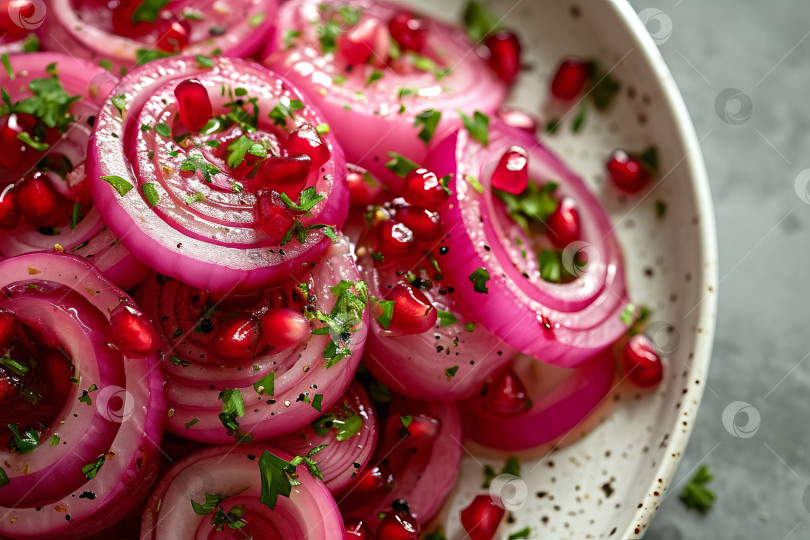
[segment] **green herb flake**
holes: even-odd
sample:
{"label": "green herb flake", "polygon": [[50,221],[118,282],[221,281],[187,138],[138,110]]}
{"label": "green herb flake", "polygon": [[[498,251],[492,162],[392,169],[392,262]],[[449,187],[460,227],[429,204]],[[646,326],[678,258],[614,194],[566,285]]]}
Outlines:
{"label": "green herb flake", "polygon": [[500,28],[499,19],[487,9],[484,5],[479,2],[474,0],[469,0],[466,5],[463,13],[462,20],[468,35],[474,43],[479,43],[490,33]]}
{"label": "green herb flake", "polygon": [[708,511],[716,498],[716,494],[706,486],[713,478],[706,465],[702,465],[684,488],[681,494],[681,500],[687,508],[694,509],[702,513]]}
{"label": "green herb flake", "polygon": [[631,303],[626,305],[622,311],[619,316],[620,319],[625,325],[630,326],[632,325],[635,319],[636,308],[634,304]]}
{"label": "green herb flake", "polygon": [[446,311],[438,310],[438,318],[440,322],[440,326],[443,327],[449,326],[455,324],[459,322],[457,318],[453,313]]}
{"label": "green herb flake", "polygon": [[490,277],[489,272],[485,268],[479,267],[468,276],[468,278],[473,284],[473,288],[476,293],[487,294],[489,291],[486,285]]}
{"label": "green herb flake", "polygon": [[572,123],[572,133],[578,133],[582,129],[586,115],[587,111],[587,102],[583,102],[580,107],[579,111],[577,115],[574,119]]}
{"label": "green herb flake", "polygon": [[301,192],[299,202],[298,204],[294,203],[285,193],[280,194],[281,200],[291,209],[300,212],[308,212],[321,201],[327,197],[322,194],[318,194],[315,187],[310,187]]}
{"label": "green herb flake", "polygon": [[15,75],[13,71],[11,66],[10,61],[8,54],[4,53],[0,57],[0,61],[1,61],[10,79],[13,80],[15,79]]}
{"label": "green herb flake", "polygon": [[266,13],[258,13],[251,16],[248,21],[250,26],[254,28],[259,26],[266,18]]}
{"label": "green herb flake", "polygon": [[667,205],[664,201],[660,200],[656,200],[654,204],[655,204],[655,208],[656,216],[660,219],[664,217],[666,213],[667,209]]}
{"label": "green herb flake", "polygon": [[652,174],[657,174],[659,167],[659,160],[657,147],[651,146],[639,155],[639,159],[646,170]]}
{"label": "green herb flake", "polygon": [[558,130],[560,121],[556,119],[552,119],[552,120],[547,121],[545,125],[545,132],[548,134],[552,134],[556,132]]}
{"label": "green herb flake", "polygon": [[442,114],[441,112],[434,109],[428,109],[418,114],[415,118],[414,127],[421,127],[418,137],[426,144],[430,142],[439,124]]}
{"label": "green herb flake", "polygon": [[346,77],[340,74],[333,76],[333,83],[337,85],[340,85],[346,82]]}
{"label": "green herb flake", "polygon": [[507,540],[525,540],[529,538],[531,533],[531,527],[526,527],[520,530],[513,533],[508,536]]}
{"label": "green herb flake", "polygon": [[291,49],[294,45],[292,41],[302,35],[301,31],[295,30],[285,30],[283,36],[283,40],[284,50]]}
{"label": "green herb flake", "polygon": [[540,275],[543,280],[553,283],[559,283],[561,280],[561,271],[562,267],[560,254],[557,250],[542,249],[538,255]]}
{"label": "green herb flake", "polygon": [[29,133],[25,131],[23,131],[17,134],[18,139],[34,149],[38,151],[44,151],[49,148],[49,144],[39,141],[38,138],[34,137]]}
{"label": "green herb flake", "polygon": [[322,123],[317,126],[316,125],[316,130],[319,135],[324,135],[330,132],[330,127],[328,123]]}
{"label": "green herb flake", "polygon": [[200,503],[195,502],[192,498],[191,505],[196,515],[205,515],[209,514],[215,510],[219,504],[227,498],[221,495],[206,493],[204,502]]}
{"label": "green herb flake", "polygon": [[[183,360],[179,357],[175,355],[171,355],[168,359],[169,363],[175,366],[182,367],[186,367],[191,365],[191,363],[187,361]],[[177,336],[172,336],[175,337]]]}
{"label": "green herb flake", "polygon": [[465,330],[468,332],[473,332],[475,329],[475,322],[468,322],[464,324]]}
{"label": "green herb flake", "polygon": [[254,390],[258,394],[265,394],[270,396],[274,396],[274,386],[275,372],[271,372],[253,383]]}
{"label": "green herb flake", "polygon": [[445,369],[445,374],[448,379],[449,380],[454,378],[459,368],[459,366],[455,365]]}
{"label": "green herb flake", "polygon": [[180,171],[199,171],[206,182],[212,182],[212,175],[220,173],[220,170],[206,161],[202,155],[197,154],[190,156],[183,161],[180,166]]}
{"label": "green herb flake", "polygon": [[10,483],[10,481],[5,471],[1,466],[0,469],[0,488],[4,487]]}
{"label": "green herb flake", "polygon": [[118,192],[120,196],[125,196],[134,186],[128,181],[119,176],[111,175],[99,177],[100,179],[107,182]]}
{"label": "green herb flake", "polygon": [[464,127],[469,133],[471,137],[485,146],[487,146],[489,142],[489,126],[490,120],[489,116],[479,111],[475,111],[472,118],[468,117],[464,112],[458,110],[458,114],[461,116]]}
{"label": "green herb flake", "polygon": [[123,116],[124,112],[126,109],[126,97],[123,93],[119,95],[115,95],[110,98],[112,105],[118,110],[120,115]]}
{"label": "green herb flake", "polygon": [[171,1],[169,0],[142,0],[137,6],[132,13],[131,20],[134,25],[141,22],[155,23],[161,10]]}
{"label": "green herb flake", "polygon": [[381,71],[377,70],[373,70],[369,75],[366,82],[366,87],[370,86],[373,82],[382,78],[384,74]]}
{"label": "green herb flake", "polygon": [[49,444],[50,447],[57,446],[60,442],[60,438],[57,434],[53,434],[50,439]]}
{"label": "green herb flake", "polygon": [[479,180],[474,176],[470,174],[464,174],[467,181],[478,193],[482,194],[484,193],[484,189]]}
{"label": "green herb flake", "polygon": [[400,418],[402,425],[406,428],[407,428],[412,424],[413,420],[413,416],[409,415],[401,415]]}
{"label": "green herb flake", "polygon": [[618,94],[621,88],[621,84],[608,73],[603,72],[595,61],[591,63],[591,89],[589,96],[592,100],[596,108],[601,111],[608,109]]}
{"label": "green herb flake", "polygon": [[34,450],[38,447],[40,441],[40,437],[38,432],[32,428],[26,429],[21,434],[16,425],[11,424],[7,424],[7,426],[13,435],[9,442],[10,447],[14,449],[16,453],[21,454],[30,452]]}
{"label": "green herb flake", "polygon": [[154,183],[144,183],[141,187],[142,191],[147,203],[150,207],[154,207],[160,200],[160,196],[155,187]]}
{"label": "green herb flake", "polygon": [[261,478],[261,492],[260,499],[261,503],[274,510],[279,496],[290,497],[292,485],[291,478],[287,475],[292,471],[294,474],[295,468],[290,463],[280,458],[265,450],[258,461]]}
{"label": "green herb flake", "polygon": [[313,399],[311,403],[312,407],[319,412],[321,412],[322,408],[322,404],[323,394],[316,394]]}
{"label": "green herb flake", "polygon": [[407,174],[420,167],[416,163],[401,155],[394,152],[388,152],[387,155],[392,159],[385,164],[385,167],[401,178],[405,178]]}
{"label": "green herb flake", "polygon": [[395,302],[392,300],[379,300],[373,297],[371,299],[379,305],[383,312],[377,317],[377,321],[384,329],[388,329],[390,325],[392,319]]}
{"label": "green herb flake", "polygon": [[74,202],[71,215],[70,226],[71,229],[75,229],[75,228],[82,219],[82,215],[81,213],[82,209],[82,205],[78,202]]}
{"label": "green herb flake", "polygon": [[284,98],[276,104],[269,114],[268,116],[274,121],[274,124],[282,126],[286,125],[288,118],[294,118],[294,111],[301,110],[306,106],[299,100],[288,100]]}
{"label": "green herb flake", "polygon": [[88,480],[92,480],[97,474],[106,461],[106,455],[100,455],[95,461],[84,465],[81,469],[85,476]]}
{"label": "green herb flake", "polygon": [[23,46],[23,52],[29,53],[33,52],[37,52],[41,50],[41,44],[39,39],[36,35],[32,34],[25,39]]}
{"label": "green herb flake", "polygon": [[171,128],[166,124],[164,123],[160,123],[155,126],[155,131],[160,135],[167,138],[171,137]]}
{"label": "green herb flake", "polygon": [[156,49],[137,49],[136,54],[136,66],[141,66],[152,61],[163,58],[173,57],[178,55],[178,53],[171,53]]}
{"label": "green herb flake", "polygon": [[190,205],[199,202],[206,202],[207,200],[205,195],[198,191],[188,196],[184,199],[185,203]]}
{"label": "green herb flake", "polygon": [[198,66],[205,68],[211,68],[215,67],[215,63],[211,58],[200,54],[194,55]]}
{"label": "green herb flake", "polygon": [[190,420],[190,421],[185,423],[185,426],[187,430],[199,422],[199,418],[195,417]]}

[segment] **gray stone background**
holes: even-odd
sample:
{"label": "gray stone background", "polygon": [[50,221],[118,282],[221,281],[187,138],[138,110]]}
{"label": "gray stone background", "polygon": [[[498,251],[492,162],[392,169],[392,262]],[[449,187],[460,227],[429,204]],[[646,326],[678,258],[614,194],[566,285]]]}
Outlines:
{"label": "gray stone background", "polygon": [[[806,413],[810,405],[810,206],[807,188],[810,172],[810,2],[806,0],[630,0],[637,12],[656,7],[672,20],[672,34],[659,47],[680,88],[702,143],[716,211],[720,254],[719,318],[709,381],[694,433],[672,488],[678,492],[699,465],[706,462],[715,477],[711,485],[718,497],[706,516],[686,509],[676,497],[667,498],[646,537],[651,540],[744,539],[810,539],[810,467],[807,450],[810,446],[810,422]],[[750,405],[750,427],[743,437],[735,437],[723,426],[723,411],[737,400]],[[744,410],[736,416],[736,425],[748,424]],[[740,91],[719,99],[719,95],[729,88]],[[651,20],[647,28],[654,34],[659,23]]]}

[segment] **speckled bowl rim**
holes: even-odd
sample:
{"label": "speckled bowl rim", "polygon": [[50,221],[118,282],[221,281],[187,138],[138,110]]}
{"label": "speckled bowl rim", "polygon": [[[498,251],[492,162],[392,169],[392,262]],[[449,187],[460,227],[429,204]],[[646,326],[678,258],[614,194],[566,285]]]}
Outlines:
{"label": "speckled bowl rim", "polygon": [[[703,331],[696,335],[693,357],[691,361],[691,374],[702,383],[692,387],[682,403],[690,417],[694,418],[703,396],[712,351],[716,321],[718,273],[718,252],[714,209],[705,165],[695,130],[681,94],[657,46],[628,0],[604,0],[609,4],[626,26],[639,51],[653,70],[665,98],[664,102],[673,116],[676,132],[686,152],[683,164],[688,168],[690,186],[694,192],[700,219],[699,227],[701,244],[700,255],[702,268],[699,281],[699,291],[705,292],[698,309],[697,327]],[[663,458],[651,480],[647,494],[621,538],[638,538],[641,534],[636,530],[646,531],[658,508],[661,498],[655,490],[662,485],[668,487],[672,481],[694,426],[694,422],[690,422],[686,428],[673,430]]]}

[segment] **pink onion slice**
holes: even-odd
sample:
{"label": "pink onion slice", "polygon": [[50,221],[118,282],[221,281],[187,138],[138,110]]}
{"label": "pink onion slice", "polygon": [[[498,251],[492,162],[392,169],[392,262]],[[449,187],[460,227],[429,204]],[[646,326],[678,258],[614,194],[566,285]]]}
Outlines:
{"label": "pink onion slice", "polygon": [[[143,517],[140,536],[142,540],[180,539],[252,538],[256,540],[332,540],[345,538],[342,520],[331,494],[321,481],[311,476],[303,466],[299,466],[297,472],[300,485],[293,487],[289,498],[280,495],[273,510],[261,503],[261,473],[258,462],[265,451],[289,462],[292,457],[264,444],[233,447],[210,447],[199,451],[173,465],[152,494]],[[204,502],[207,494],[225,498],[217,506],[224,513],[232,512],[234,507],[240,507],[244,512],[242,520],[245,524],[236,530],[224,525],[220,533],[211,522],[215,511],[202,515],[196,513],[191,501]]]}
{"label": "pink onion slice", "polygon": [[190,29],[190,41],[181,53],[191,55],[221,55],[236,58],[248,58],[267,40],[267,36],[272,30],[278,0],[174,0],[160,12],[151,32],[141,37],[132,37],[115,34],[110,9],[107,3],[90,0],[53,0],[48,7],[48,13],[41,33],[43,44],[49,50],[67,50],[70,54],[96,62],[103,61],[110,62],[115,73],[132,69],[146,58],[160,57],[161,50],[155,45],[161,33],[161,23],[181,22]]}
{"label": "pink onion slice", "polygon": [[46,230],[33,228],[23,218],[19,226],[0,235],[0,256],[5,258],[36,251],[65,250],[87,258],[113,283],[125,289],[132,287],[146,277],[148,271],[107,229],[99,213],[92,203],[84,163],[93,123],[101,105],[117,82],[116,78],[103,69],[86,61],[55,53],[33,53],[8,56],[14,76],[13,80],[5,70],[0,71],[0,84],[8,93],[12,103],[33,96],[28,86],[32,79],[50,78],[47,67],[55,63],[58,80],[68,95],[82,97],[71,105],[70,113],[76,118],[59,140],[41,153],[27,146],[24,151],[35,154],[25,160],[23,167],[15,170],[4,170],[0,185],[0,191],[32,170],[37,170],[42,159],[53,159],[63,155],[72,165],[72,170],[63,177],[58,172],[46,172],[47,177],[57,191],[79,206],[81,218],[72,226],[67,218],[57,227]]}
{"label": "pink onion slice", "polygon": [[[608,217],[599,202],[580,179],[530,134],[494,120],[489,131],[489,145],[485,148],[462,130],[442,141],[431,154],[427,166],[438,175],[454,174],[450,187],[454,194],[441,212],[444,223],[455,224],[445,241],[453,256],[441,258],[442,269],[459,290],[458,298],[463,300],[475,319],[514,348],[541,361],[565,367],[573,367],[586,361],[615,341],[628,328],[619,316],[628,304],[621,251]],[[542,279],[534,255],[521,258],[527,242],[520,227],[508,216],[504,204],[493,192],[491,185],[492,172],[504,152],[515,144],[528,152],[530,179],[542,185],[550,181],[559,183],[555,197],[571,197],[578,206],[582,224],[581,242],[569,244],[563,254],[563,265],[567,262],[576,278],[568,283],[551,283]],[[489,293],[475,292],[471,275],[485,271],[490,275],[485,285]],[[587,263],[583,269],[574,264],[576,254],[587,254]],[[480,183],[481,193],[475,186]]]}
{"label": "pink onion slice", "polygon": [[[426,44],[418,56],[433,63],[434,68],[428,70],[416,68],[413,53],[404,52],[398,60],[389,60],[391,39],[387,24],[393,15],[403,8],[391,3],[366,0],[353,0],[335,3],[331,9],[319,10],[320,0],[294,0],[281,5],[277,23],[279,29],[270,48],[272,52],[265,60],[266,64],[301,88],[335,128],[348,160],[368,169],[387,183],[398,187],[402,181],[383,166],[389,159],[387,153],[393,151],[421,163],[427,154],[427,144],[418,137],[423,127],[414,125],[417,115],[430,110],[441,112],[442,116],[434,138],[438,140],[442,132],[448,132],[458,121],[458,109],[471,116],[475,110],[488,114],[494,113],[505,98],[507,88],[491,71],[484,60],[473,52],[474,46],[461,29],[428,17],[423,18],[427,27]],[[339,52],[323,51],[319,31],[342,5],[361,11],[359,23],[343,28],[344,35],[365,28],[374,36],[374,52],[368,64],[348,66]],[[442,68],[453,68],[442,77]],[[290,31],[301,33],[291,39]],[[363,129],[352,129],[361,124]]]}
{"label": "pink onion slice", "polygon": [[615,376],[615,359],[609,350],[601,353],[590,361],[575,368],[562,368],[541,363],[523,355],[515,361],[513,368],[526,388],[532,406],[522,413],[514,415],[499,414],[486,408],[485,396],[477,396],[460,405],[465,437],[487,447],[504,451],[519,452],[551,442],[568,433],[581,424],[605,399],[612,389]]}
{"label": "pink onion slice", "polygon": [[324,482],[332,493],[336,493],[345,487],[364,470],[375,448],[378,430],[376,414],[368,396],[360,384],[354,381],[334,406],[327,410],[323,409],[323,414],[310,425],[300,431],[272,441],[273,445],[290,454],[297,455],[305,455],[314,448],[325,444],[329,446],[317,453],[319,467],[324,477]]}
{"label": "pink onion slice", "polygon": [[[254,440],[264,440],[292,433],[315,421],[322,414],[311,405],[320,394],[323,411],[335,405],[350,383],[361,357],[368,326],[367,309],[351,334],[348,347],[351,353],[327,368],[323,353],[332,338],[328,335],[313,335],[299,345],[281,350],[260,346],[255,358],[243,366],[228,367],[207,352],[212,334],[194,332],[204,315],[189,305],[196,290],[180,282],[156,276],[147,280],[138,292],[144,311],[155,323],[163,338],[164,369],[171,412],[166,428],[175,434],[198,441],[219,444],[232,443],[234,438],[219,419],[224,402],[218,397],[223,389],[239,390],[246,409],[244,417],[238,418],[240,433],[251,435]],[[311,302],[305,308],[330,313],[337,299],[330,289],[342,281],[359,282],[359,277],[346,241],[342,239],[339,244],[331,246],[323,258],[299,276],[291,277],[284,286],[264,291],[254,307],[229,306],[230,297],[221,301],[218,315],[226,318],[230,313],[249,312],[259,317],[270,307],[300,307],[281,296],[295,293],[291,291],[301,283],[307,283]],[[274,391],[259,394],[253,384],[274,373]],[[323,326],[315,320],[312,326]]]}
{"label": "pink onion slice", "polygon": [[[64,254],[38,253],[11,258],[0,263],[0,306],[13,312],[26,328],[56,344],[71,358],[76,379],[62,409],[54,421],[41,433],[39,446],[27,454],[0,450],[0,462],[10,482],[0,489],[0,534],[15,537],[37,538],[78,537],[99,531],[123,515],[146,494],[156,474],[163,423],[166,408],[157,355],[153,354],[143,358],[128,358],[111,346],[110,312],[129,297],[81,259]],[[90,399],[79,400],[86,392]],[[95,476],[88,473],[95,466]]]}
{"label": "pink onion slice", "polygon": [[[170,126],[177,110],[174,88],[181,82],[196,77],[207,87],[215,115],[232,110],[225,106],[232,98],[243,101],[253,114],[258,109],[258,130],[248,134],[258,140],[267,140],[276,151],[283,152],[288,132],[304,122],[316,127],[323,123],[319,114],[309,107],[292,111],[284,126],[276,127],[268,116],[279,104],[291,106],[293,100],[301,100],[298,92],[282,79],[259,65],[231,59],[215,59],[213,69],[201,66],[190,56],[155,61],[127,75],[113,93],[125,96],[126,108],[122,115],[112,102],[106,104],[98,116],[89,154],[88,172],[93,179],[93,196],[109,227],[138,258],[159,272],[211,291],[251,290],[282,281],[322,254],[330,242],[321,228],[309,230],[302,245],[296,237],[281,246],[282,240],[271,240],[258,226],[253,210],[257,200],[256,194],[233,189],[242,178],[232,176],[223,156],[208,145],[209,140],[222,143],[218,148],[227,155],[228,140],[220,142],[221,132],[205,135],[193,134],[180,145],[159,133],[158,125]],[[339,227],[347,217],[348,201],[343,154],[330,133],[322,136],[331,149],[331,157],[319,170],[310,172],[306,184],[326,197],[299,220],[303,227],[322,225]],[[182,171],[183,164],[196,161],[214,169],[208,182],[200,170]],[[120,191],[100,177],[118,177],[124,182]],[[151,200],[142,189],[149,183],[154,191]],[[247,100],[257,98],[255,110]]]}

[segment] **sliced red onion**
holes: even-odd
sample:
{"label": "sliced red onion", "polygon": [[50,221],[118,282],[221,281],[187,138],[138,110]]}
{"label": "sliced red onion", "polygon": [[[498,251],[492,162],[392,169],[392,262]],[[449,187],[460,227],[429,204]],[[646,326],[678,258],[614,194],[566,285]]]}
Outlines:
{"label": "sliced red onion", "polygon": [[[93,180],[93,196],[109,227],[138,258],[159,272],[211,291],[253,290],[285,279],[322,254],[330,242],[321,226],[339,227],[345,220],[349,203],[342,152],[330,133],[322,134],[332,156],[320,169],[309,173],[306,185],[326,197],[298,220],[306,228],[303,245],[295,235],[285,243],[283,238],[271,239],[259,227],[253,211],[257,196],[239,187],[244,179],[232,172],[225,162],[231,140],[244,132],[237,126],[205,135],[194,133],[179,144],[158,132],[171,127],[177,108],[174,90],[179,83],[194,77],[207,87],[216,115],[233,110],[225,106],[232,98],[241,100],[255,112],[248,99],[257,98],[258,130],[247,132],[252,140],[268,142],[268,155],[284,152],[289,130],[306,123],[317,127],[324,122],[312,108],[295,109],[291,100],[301,100],[299,93],[282,79],[258,65],[230,59],[215,59],[213,68],[202,67],[192,56],[155,61],[127,75],[113,93],[125,97],[124,119],[113,102],[107,103],[99,114],[89,153],[88,171]],[[284,126],[276,126],[267,115],[278,107],[292,108]],[[197,163],[195,171],[183,171],[182,167]],[[222,142],[223,132],[232,138]],[[117,183],[118,189],[102,178]],[[209,141],[220,145],[212,149]],[[238,95],[229,95],[229,88]]]}
{"label": "sliced red onion", "polygon": [[[140,536],[141,540],[182,539],[252,538],[258,540],[330,540],[344,538],[343,522],[334,500],[322,482],[309,474],[301,464],[296,471],[300,485],[292,487],[290,498],[279,496],[273,510],[261,503],[262,476],[259,466],[260,457],[266,452],[288,461],[292,458],[277,449],[263,445],[247,445],[234,447],[210,447],[196,452],[172,466],[152,494],[143,517]],[[211,522],[221,507],[223,515],[232,512],[235,507],[240,507],[242,525],[234,529],[223,523],[219,532]],[[218,497],[221,501],[206,514],[198,514],[192,504],[206,502],[206,494]]]}
{"label": "sliced red onion", "polygon": [[[433,137],[437,140],[458,122],[458,109],[471,116],[477,110],[488,115],[494,113],[505,97],[507,88],[473,50],[474,46],[461,29],[428,17],[422,17],[426,30],[426,42],[415,63],[413,52],[403,51],[399,59],[391,59],[391,39],[387,24],[393,15],[404,8],[389,3],[366,0],[352,0],[334,5],[359,9],[362,15],[358,24],[344,27],[342,34],[367,33],[374,49],[370,62],[348,66],[340,52],[323,51],[319,31],[333,14],[334,8],[319,10],[320,0],[294,0],[281,5],[277,22],[279,30],[269,48],[266,64],[301,88],[322,112],[336,132],[349,161],[364,167],[395,187],[402,181],[383,166],[390,159],[386,153],[393,151],[421,163],[427,154],[426,142],[420,139],[421,125],[414,126],[417,115],[430,110],[441,112],[442,118]],[[430,69],[419,69],[424,61]],[[452,68],[442,77],[443,68]],[[290,32],[300,32],[292,39]]]}
{"label": "sliced red onion", "polygon": [[[163,337],[164,370],[171,414],[166,427],[173,433],[197,441],[222,444],[234,442],[234,438],[219,418],[223,405],[219,395],[223,389],[239,390],[245,406],[245,416],[238,418],[240,434],[250,434],[254,440],[264,440],[292,433],[315,421],[322,413],[312,406],[315,399],[321,399],[321,411],[336,404],[350,383],[361,357],[367,331],[367,309],[351,335],[348,347],[351,353],[327,368],[323,353],[332,338],[328,335],[313,335],[298,345],[280,350],[260,345],[255,358],[243,365],[228,367],[208,353],[213,332],[206,334],[200,326],[203,315],[191,305],[199,291],[176,280],[156,276],[147,280],[137,292],[144,310],[155,323]],[[268,289],[257,296],[226,298],[218,303],[219,314],[208,316],[227,318],[230,313],[252,313],[259,318],[270,307],[291,307],[301,309],[300,304],[290,300],[299,284],[306,282],[311,300],[304,309],[330,313],[336,299],[330,288],[343,281],[358,282],[359,277],[346,241],[342,239],[337,245],[331,246],[323,258],[304,273],[287,281],[282,287]],[[266,389],[260,394],[253,384],[271,375],[275,378],[273,393]],[[315,320],[313,327],[323,326]]]}
{"label": "sliced red onion", "polygon": [[9,62],[14,73],[13,82],[5,70],[0,71],[0,85],[8,92],[12,103],[32,96],[28,86],[32,79],[52,77],[47,70],[48,65],[55,64],[59,81],[68,95],[82,98],[72,104],[70,112],[76,119],[52,146],[41,153],[27,147],[25,151],[35,153],[21,168],[3,171],[0,188],[19,181],[39,160],[47,157],[64,156],[72,165],[72,170],[64,177],[56,172],[46,172],[48,179],[57,191],[80,206],[81,219],[72,227],[68,219],[57,227],[46,230],[31,227],[23,218],[19,226],[0,235],[0,257],[6,258],[35,251],[65,250],[87,258],[113,283],[125,289],[132,287],[146,277],[148,269],[133,256],[107,229],[100,214],[93,205],[84,166],[88,142],[94,121],[100,107],[118,80],[105,70],[86,61],[55,53],[31,53],[9,56]]}
{"label": "sliced red onion", "polygon": [[156,474],[163,423],[166,407],[157,355],[153,354],[140,358],[128,358],[111,346],[110,312],[123,301],[132,300],[81,259],[64,254],[38,253],[11,258],[0,263],[0,306],[13,312],[26,329],[64,351],[72,360],[75,382],[55,420],[40,434],[38,447],[26,454],[0,450],[0,463],[10,482],[0,489],[0,534],[13,537],[44,538],[85,536],[101,530],[127,512],[146,494]]}
{"label": "sliced red onion", "polygon": [[[334,406],[327,410],[322,408],[323,414],[314,422],[300,431],[272,441],[273,445],[292,455],[305,455],[313,449],[324,444],[329,445],[317,454],[319,467],[324,477],[324,482],[332,493],[337,493],[345,487],[364,470],[375,448],[378,430],[376,414],[369,398],[362,386],[354,381]],[[356,434],[352,434],[358,426]]]}
{"label": "sliced red onion", "polygon": [[130,70],[150,58],[159,58],[174,53],[161,51],[157,44],[165,26],[176,21],[188,28],[189,44],[180,52],[190,55],[221,55],[236,58],[248,58],[267,40],[268,33],[272,31],[278,0],[173,0],[159,13],[155,22],[145,35],[126,36],[117,34],[114,29],[110,8],[107,3],[90,0],[53,0],[48,7],[48,13],[41,34],[43,45],[49,50],[65,50],[75,56],[98,62],[109,62],[114,72]]}
{"label": "sliced red onion", "polygon": [[562,368],[538,362],[530,357],[522,356],[515,361],[513,369],[526,388],[531,407],[515,415],[503,414],[487,409],[485,396],[478,396],[463,403],[459,408],[462,412],[465,437],[487,447],[505,451],[517,452],[530,449],[556,440],[578,427],[602,404],[612,389],[615,375],[615,360],[610,351],[605,351],[590,361],[575,368]]}
{"label": "sliced red onion", "polygon": [[[441,259],[442,269],[475,319],[514,348],[541,361],[565,367],[573,367],[586,361],[615,341],[627,328],[620,316],[628,304],[621,251],[608,217],[599,202],[580,179],[530,134],[494,121],[489,128],[489,145],[484,147],[462,130],[442,141],[431,154],[427,166],[439,176],[453,174],[450,185],[453,195],[440,213],[445,223],[456,224],[443,241],[453,256]],[[535,256],[523,257],[527,240],[491,187],[492,172],[505,151],[515,144],[528,151],[530,180],[542,184],[551,181],[560,183],[553,196],[571,198],[577,205],[581,218],[581,241],[569,244],[563,252],[562,263],[577,278],[568,283],[551,283],[542,279]],[[587,263],[583,269],[574,263],[577,254],[587,254]],[[475,292],[473,282],[475,275],[489,292]]]}

